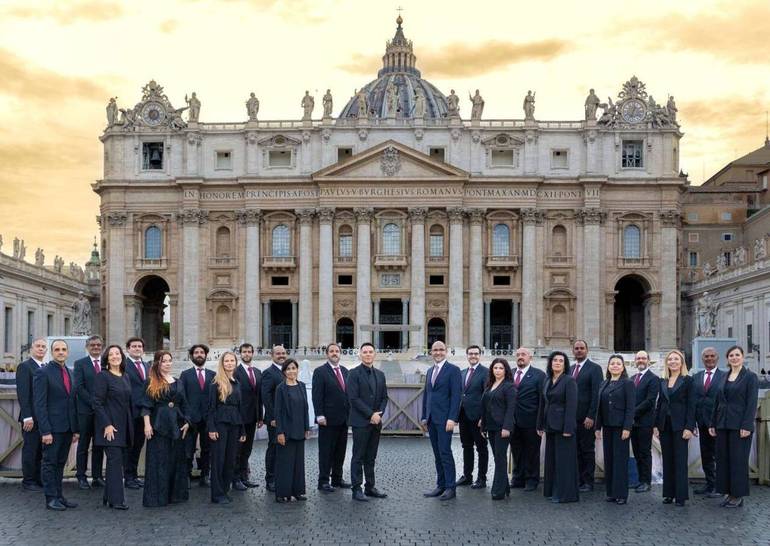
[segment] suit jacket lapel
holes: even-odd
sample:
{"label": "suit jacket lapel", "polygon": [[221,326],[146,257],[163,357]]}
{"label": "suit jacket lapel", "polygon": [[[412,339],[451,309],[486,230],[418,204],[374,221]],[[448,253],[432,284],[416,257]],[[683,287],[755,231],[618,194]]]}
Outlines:
{"label": "suit jacket lapel", "polygon": [[659,379],[661,385],[660,392],[667,400],[670,400],[669,395],[668,386],[668,380],[663,378]]}

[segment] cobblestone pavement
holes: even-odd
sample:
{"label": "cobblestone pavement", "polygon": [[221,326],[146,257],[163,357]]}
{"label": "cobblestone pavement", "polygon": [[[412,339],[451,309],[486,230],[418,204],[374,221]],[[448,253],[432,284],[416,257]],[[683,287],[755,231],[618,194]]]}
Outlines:
{"label": "cobblestone pavement", "polygon": [[[233,492],[234,504],[221,506],[209,504],[209,492],[194,483],[189,503],[165,508],[146,509],[141,506],[141,491],[127,491],[128,512],[120,512],[102,508],[100,491],[78,491],[72,479],[65,484],[65,497],[81,504],[78,508],[58,514],[44,509],[43,494],[22,492],[18,481],[4,480],[0,484],[0,544],[280,544],[376,544],[401,545],[448,544],[516,544],[709,545],[770,544],[770,487],[754,486],[743,508],[732,510],[718,508],[718,500],[695,498],[684,508],[662,504],[659,485],[646,495],[631,492],[628,506],[605,503],[601,484],[594,493],[584,494],[578,504],[554,505],[543,499],[541,488],[533,494],[514,489],[509,500],[492,502],[489,492],[460,488],[457,500],[446,502],[422,498],[421,492],[433,487],[434,474],[431,449],[427,439],[383,438],[377,463],[378,487],[390,495],[386,499],[354,504],[348,490],[323,495],[315,489],[317,466],[317,446],[314,439],[307,442],[308,502],[279,505],[265,492],[262,478],[265,443],[256,443],[251,462],[262,486],[243,493]],[[462,460],[458,440],[454,444],[456,462]]]}

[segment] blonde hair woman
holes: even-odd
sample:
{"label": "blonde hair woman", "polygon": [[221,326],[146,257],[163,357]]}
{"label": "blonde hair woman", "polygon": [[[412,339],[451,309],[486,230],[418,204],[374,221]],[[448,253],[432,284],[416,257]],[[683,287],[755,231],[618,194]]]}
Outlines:
{"label": "blonde hair woman", "polygon": [[244,442],[246,438],[244,425],[242,423],[240,407],[241,403],[241,392],[234,374],[238,364],[236,355],[231,351],[226,351],[219,358],[217,369],[209,395],[209,401],[207,423],[208,434],[211,441],[211,502],[219,504],[231,503],[232,499],[227,495],[233,480],[238,449],[238,442]]}
{"label": "blonde hair woman", "polygon": [[671,504],[674,499],[677,506],[683,506],[689,497],[688,480],[688,449],[695,427],[695,396],[691,377],[687,375],[687,366],[683,353],[675,349],[666,353],[664,372],[661,381],[660,395],[657,402],[654,435],[660,439],[663,467],[663,504]]}

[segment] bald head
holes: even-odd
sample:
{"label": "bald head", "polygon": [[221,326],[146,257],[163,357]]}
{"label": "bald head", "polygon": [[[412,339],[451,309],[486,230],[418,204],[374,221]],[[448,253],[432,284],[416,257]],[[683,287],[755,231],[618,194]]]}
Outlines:
{"label": "bald head", "polygon": [[519,347],[516,352],[516,361],[517,367],[521,368],[525,368],[531,363],[532,353],[530,349],[525,347]]}
{"label": "bald head", "polygon": [[639,350],[635,355],[635,364],[638,370],[642,371],[646,370],[649,366],[649,356],[647,352],[643,350]]}
{"label": "bald head", "polygon": [[446,359],[446,345],[441,341],[435,341],[431,347],[431,355],[434,361],[434,362],[438,363]]}

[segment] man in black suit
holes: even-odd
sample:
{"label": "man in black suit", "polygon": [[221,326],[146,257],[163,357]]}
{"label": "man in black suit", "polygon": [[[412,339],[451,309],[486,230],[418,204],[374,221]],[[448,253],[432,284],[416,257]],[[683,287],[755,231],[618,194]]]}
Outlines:
{"label": "man in black suit", "polygon": [[[350,423],[352,428],[353,444],[351,466],[352,498],[358,501],[368,501],[367,497],[384,498],[388,496],[375,487],[375,463],[382,426],[382,416],[388,404],[386,380],[384,373],[374,367],[375,349],[371,343],[366,342],[361,345],[359,353],[362,362],[348,373],[347,391],[350,404]],[[363,493],[361,488],[365,478],[366,482]]]}
{"label": "man in black suit", "polygon": [[716,470],[715,459],[715,438],[710,435],[708,430],[712,425],[712,415],[718,390],[717,386],[725,372],[718,369],[718,356],[716,350],[712,347],[706,347],[701,354],[701,360],[705,369],[693,375],[693,390],[695,397],[695,413],[697,425],[696,432],[699,438],[701,457],[701,463],[706,482],[703,486],[694,490],[695,494],[705,495],[709,498],[718,498],[722,496],[715,491]]}
{"label": "man in black suit", "polygon": [[[100,336],[92,336],[87,339],[85,344],[88,355],[74,362],[74,380],[76,396],[80,439],[77,446],[76,465],[76,475],[80,489],[86,490],[91,488],[86,477],[86,472],[89,448],[93,442],[94,432],[93,388],[96,375],[101,372],[100,358],[104,342]],[[101,487],[105,485],[102,475],[103,448],[94,444],[91,448],[91,466],[92,484],[96,487]]]}
{"label": "man in black suit", "polygon": [[47,343],[45,338],[38,338],[32,342],[30,350],[30,358],[21,363],[16,370],[17,395],[20,408],[19,421],[22,425],[22,436],[23,440],[22,455],[22,469],[23,473],[22,488],[28,491],[42,491],[41,469],[42,447],[38,423],[35,413],[33,390],[33,377],[36,372],[45,365],[43,360],[47,351]]}
{"label": "man in black suit", "polygon": [[210,483],[208,478],[210,467],[210,442],[207,429],[207,413],[209,401],[209,392],[216,372],[205,368],[209,348],[202,344],[195,344],[189,348],[188,355],[194,366],[185,370],[180,375],[180,381],[185,393],[189,411],[190,425],[185,441],[185,449],[187,458],[188,474],[191,473],[195,456],[197,443],[200,443],[200,455],[196,462],[200,472],[199,483],[200,487],[208,487]]}
{"label": "man in black suit", "polygon": [[652,441],[655,413],[655,407],[660,388],[660,379],[649,368],[649,356],[647,352],[642,350],[637,352],[635,356],[635,362],[638,372],[632,378],[635,388],[635,398],[636,402],[634,416],[634,422],[631,434],[631,442],[638,472],[639,483],[634,490],[639,493],[651,491]]}
{"label": "man in black suit", "polygon": [[62,487],[63,473],[72,443],[78,441],[78,428],[73,379],[66,365],[68,346],[63,340],[55,340],[51,345],[52,361],[35,372],[33,386],[36,416],[43,446],[42,466],[41,473],[47,509],[59,511],[77,507],[77,503],[69,501],[63,496]]}
{"label": "man in black suit", "polygon": [[235,378],[239,383],[241,394],[241,415],[245,430],[246,440],[238,444],[238,452],[236,460],[236,470],[234,476],[233,489],[243,491],[249,488],[258,487],[258,484],[250,479],[249,459],[252,451],[255,434],[257,427],[262,427],[262,405],[260,400],[262,373],[252,365],[254,349],[250,343],[243,343],[239,348],[241,363],[236,369]]}
{"label": "man in black suit", "polygon": [[318,444],[319,454],[319,468],[318,489],[323,492],[333,492],[335,487],[344,488],[351,486],[342,479],[343,464],[346,452],[350,406],[347,394],[348,369],[339,364],[341,348],[335,343],[330,343],[326,348],[327,362],[314,370],[312,381],[312,398],[314,411],[319,428]]}
{"label": "man in black suit", "polygon": [[602,368],[588,358],[588,350],[587,343],[583,340],[576,340],[573,344],[574,367],[571,368],[571,375],[577,384],[578,392],[578,400],[576,416],[577,420],[576,436],[580,492],[594,491],[595,460],[595,440],[594,423],[598,407],[598,393],[599,387],[603,380]]}
{"label": "man in black suit", "polygon": [[144,484],[143,480],[139,479],[138,466],[141,453],[145,443],[144,426],[144,421],[141,415],[141,402],[144,398],[148,379],[149,365],[142,360],[144,349],[144,341],[138,337],[131,337],[126,342],[127,353],[125,367],[131,387],[131,396],[133,427],[133,436],[128,447],[125,451],[124,470],[125,487],[131,489],[140,489]]}
{"label": "man in black suit", "polygon": [[[477,345],[471,345],[466,348],[466,356],[469,366],[462,373],[462,393],[459,420],[460,439],[463,450],[463,474],[457,481],[456,486],[462,486],[471,485],[471,489],[482,489],[486,487],[486,478],[489,454],[486,440],[483,436],[478,424],[482,416],[481,400],[487,378],[488,368],[479,364],[482,349]],[[477,480],[473,482],[474,454],[474,445],[478,454],[478,469]]]}
{"label": "man in black suit", "polygon": [[271,354],[272,362],[262,373],[261,394],[261,399],[264,406],[264,420],[267,425],[268,433],[268,444],[265,455],[265,478],[267,491],[275,492],[275,464],[277,437],[274,408],[276,387],[284,380],[281,366],[287,357],[286,349],[281,345],[277,345],[272,348]]}
{"label": "man in black suit", "polygon": [[516,488],[523,488],[527,492],[536,490],[540,479],[540,457],[541,437],[537,432],[537,423],[538,411],[542,403],[543,391],[546,375],[543,371],[531,366],[532,352],[527,348],[521,347],[516,350],[516,369],[514,373],[514,386],[517,391],[515,414],[515,424],[510,439],[510,443],[514,464],[511,487]]}

